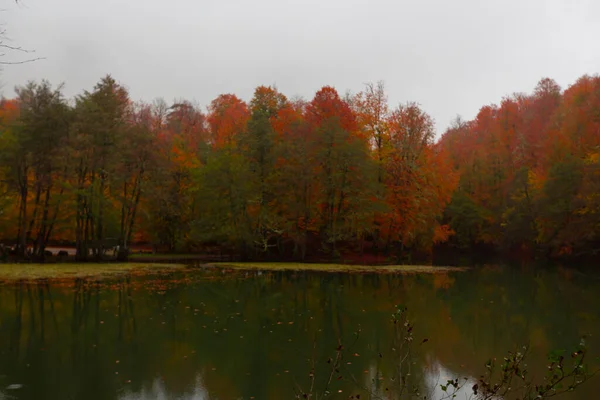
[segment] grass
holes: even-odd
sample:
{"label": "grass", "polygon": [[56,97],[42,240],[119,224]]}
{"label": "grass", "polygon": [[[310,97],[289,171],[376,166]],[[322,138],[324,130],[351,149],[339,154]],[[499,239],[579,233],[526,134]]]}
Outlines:
{"label": "grass", "polygon": [[155,272],[175,269],[184,268],[184,265],[170,264],[134,263],[70,263],[50,264],[0,264],[0,281],[7,281],[51,279],[98,278],[134,272]]}
{"label": "grass", "polygon": [[200,256],[197,254],[180,254],[156,253],[158,254],[150,253],[140,253],[142,254],[131,253],[128,258],[142,259],[146,258],[151,259],[168,259],[172,260],[183,259],[194,259]]}
{"label": "grass", "polygon": [[336,264],[291,263],[269,263],[265,262],[261,263],[251,262],[224,262],[220,263],[211,263],[210,265],[218,267],[244,270],[285,271],[310,271],[333,272],[349,272],[362,273],[367,272],[390,273],[435,273],[457,271],[465,271],[467,268],[455,267],[440,267],[416,265],[396,265],[376,266],[358,265]]}
{"label": "grass", "polygon": [[[128,263],[60,263],[54,264],[50,263],[44,264],[0,264],[0,281],[32,281],[44,279],[57,280],[80,278],[103,278],[116,275],[130,273],[141,274],[161,272],[185,268],[184,264],[169,264],[134,262]],[[440,267],[409,265],[371,266],[361,265],[329,264],[295,263],[228,262],[204,264],[206,265],[229,269],[275,271],[313,271],[363,273],[367,272],[388,273],[436,273],[454,271],[464,271],[466,268],[448,267]],[[180,255],[181,260],[189,255]]]}

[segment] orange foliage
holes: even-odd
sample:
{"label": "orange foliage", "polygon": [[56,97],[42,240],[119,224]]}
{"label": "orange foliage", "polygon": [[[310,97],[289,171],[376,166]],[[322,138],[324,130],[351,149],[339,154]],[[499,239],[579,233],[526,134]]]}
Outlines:
{"label": "orange foliage", "polygon": [[230,94],[224,94],[214,99],[209,107],[208,123],[210,128],[212,142],[216,149],[227,145],[232,146],[237,135],[245,130],[250,114],[247,106],[244,102],[234,95]]}
{"label": "orange foliage", "polygon": [[316,128],[322,127],[322,124],[327,121],[335,120],[343,130],[356,134],[358,126],[355,115],[348,104],[340,98],[338,93],[333,87],[325,86],[316,93],[312,101],[307,105],[306,112],[306,119],[310,125]]}

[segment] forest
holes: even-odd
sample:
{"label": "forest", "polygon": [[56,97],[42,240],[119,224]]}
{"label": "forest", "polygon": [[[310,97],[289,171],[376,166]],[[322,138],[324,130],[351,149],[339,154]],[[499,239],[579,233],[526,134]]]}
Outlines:
{"label": "forest", "polygon": [[361,93],[341,95],[332,87],[322,87],[311,100],[285,96],[274,87],[259,86],[248,103],[233,94],[221,94],[205,108],[183,99],[169,104],[161,98],[149,103],[132,101],[125,85],[108,76],[74,98],[65,98],[62,86],[55,87],[45,80],[16,88],[15,98],[3,98],[0,104],[0,240],[19,254],[43,259],[49,245],[75,246],[80,261],[101,257],[101,243],[114,239],[122,250],[140,244],[165,252],[207,253],[216,249],[248,259],[314,260],[363,258],[375,262],[429,258],[437,248],[465,252],[484,251],[550,257],[597,257],[600,250],[600,76],[584,76],[564,90],[554,80],[543,78],[531,93],[506,96],[498,105],[483,106],[471,122],[457,118],[438,139],[433,120],[417,103],[389,105],[383,83],[367,84]]}

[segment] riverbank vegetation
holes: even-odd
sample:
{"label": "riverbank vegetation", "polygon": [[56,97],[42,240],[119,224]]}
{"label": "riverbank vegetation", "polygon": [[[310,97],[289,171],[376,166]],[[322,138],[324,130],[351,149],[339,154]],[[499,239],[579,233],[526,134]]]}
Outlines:
{"label": "riverbank vegetation", "polygon": [[100,260],[111,247],[116,258],[125,259],[132,243],[143,243],[157,251],[232,254],[242,259],[289,260],[354,260],[364,264],[410,262],[429,258],[434,247],[471,251],[479,249],[559,256],[597,256],[600,250],[600,76],[584,76],[564,91],[552,79],[542,79],[531,94],[508,95],[499,105],[484,106],[473,121],[456,120],[437,142],[433,119],[416,103],[389,106],[383,84],[370,84],[359,94],[342,96],[332,87],[322,87],[311,100],[289,98],[272,87],[258,87],[248,103],[232,94],[219,95],[206,109],[184,100],[169,104],[160,99],[149,103],[133,102],[124,86],[107,75],[92,89],[72,99],[65,98],[61,89],[43,81],[16,88],[16,97],[3,99],[0,105],[0,239],[16,248],[4,252],[43,262],[48,244],[74,244],[77,261]]}

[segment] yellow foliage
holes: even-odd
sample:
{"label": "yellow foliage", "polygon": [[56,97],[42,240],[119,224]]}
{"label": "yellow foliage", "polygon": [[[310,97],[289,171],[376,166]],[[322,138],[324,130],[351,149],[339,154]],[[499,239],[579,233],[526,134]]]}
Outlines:
{"label": "yellow foliage", "polygon": [[528,182],[530,186],[536,190],[541,190],[544,184],[544,180],[541,174],[537,173],[533,170],[529,170],[528,173]]}
{"label": "yellow foliage", "polygon": [[588,164],[594,164],[599,163],[600,159],[600,152],[595,152],[588,154],[586,158],[585,159],[585,163]]}

